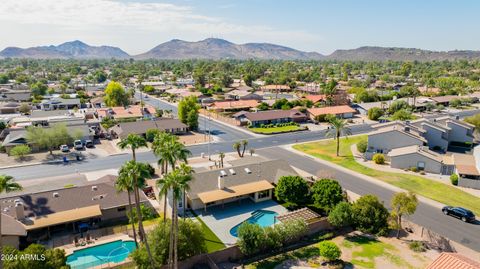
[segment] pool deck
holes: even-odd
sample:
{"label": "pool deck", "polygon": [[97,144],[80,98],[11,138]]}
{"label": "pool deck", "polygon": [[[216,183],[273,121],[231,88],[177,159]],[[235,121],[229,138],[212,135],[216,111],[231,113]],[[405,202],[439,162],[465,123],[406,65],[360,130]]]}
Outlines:
{"label": "pool deck", "polygon": [[224,207],[220,206],[211,207],[207,208],[207,213],[203,209],[194,211],[202,220],[218,237],[225,245],[230,246],[234,245],[238,239],[230,234],[230,229],[249,218],[252,212],[259,210],[268,210],[276,212],[280,215],[288,212],[288,210],[274,201],[270,200],[256,203],[248,199],[245,199],[240,202],[234,202],[226,204]]}
{"label": "pool deck", "polygon": [[76,247],[72,244],[60,247],[62,249],[64,249],[67,256],[71,254],[75,251],[91,247],[120,240],[127,241],[133,241],[133,239],[127,235],[123,234],[115,234],[115,235],[104,237],[100,239],[94,241],[94,243],[88,244],[87,244],[83,246]]}

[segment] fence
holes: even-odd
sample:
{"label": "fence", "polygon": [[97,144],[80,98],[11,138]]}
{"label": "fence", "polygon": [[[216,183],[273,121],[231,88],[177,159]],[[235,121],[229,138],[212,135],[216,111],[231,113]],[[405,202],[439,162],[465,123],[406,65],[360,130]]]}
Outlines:
{"label": "fence", "polygon": [[458,186],[471,188],[476,189],[480,189],[480,180],[476,179],[459,178],[458,185]]}
{"label": "fence", "polygon": [[[103,228],[93,229],[83,233],[83,237],[88,233],[93,238],[97,238],[104,237],[112,235],[117,235],[121,233],[126,234],[130,236],[133,236],[131,228],[130,231],[127,225],[121,225],[119,226],[107,227]],[[49,245],[54,248],[68,245],[73,244],[74,238],[82,235],[80,232],[75,234],[71,234],[62,236],[52,236],[49,242]]]}

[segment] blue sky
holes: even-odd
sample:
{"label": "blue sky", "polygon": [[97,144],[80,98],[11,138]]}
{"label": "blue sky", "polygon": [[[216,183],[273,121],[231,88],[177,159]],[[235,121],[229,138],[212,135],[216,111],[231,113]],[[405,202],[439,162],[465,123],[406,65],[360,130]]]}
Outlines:
{"label": "blue sky", "polygon": [[106,44],[118,46],[132,54],[141,53],[161,43],[174,38],[195,41],[210,37],[224,38],[236,43],[257,42],[269,42],[288,46],[298,49],[328,54],[337,49],[348,49],[366,45],[379,46],[411,47],[435,50],[469,49],[480,50],[480,37],[479,33],[480,19],[480,1],[468,0],[425,0],[421,1],[405,0],[365,0],[361,1],[345,0],[335,1],[279,0],[99,0],[2,0],[0,7],[0,49],[9,46],[25,47],[39,45],[59,44],[66,41],[78,39],[94,45]]}

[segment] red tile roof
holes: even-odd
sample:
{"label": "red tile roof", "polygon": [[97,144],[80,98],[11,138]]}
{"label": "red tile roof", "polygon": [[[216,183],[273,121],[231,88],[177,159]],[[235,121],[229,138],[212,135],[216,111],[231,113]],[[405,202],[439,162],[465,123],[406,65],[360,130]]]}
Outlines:
{"label": "red tile roof", "polygon": [[247,109],[256,107],[259,105],[258,101],[254,100],[240,100],[236,101],[230,101],[214,102],[211,107],[213,109]]}
{"label": "red tile roof", "polygon": [[326,96],[322,94],[323,95],[309,95],[305,96],[306,99],[312,101],[313,103],[317,103],[318,102],[326,99]]}
{"label": "red tile roof", "polygon": [[355,113],[356,111],[352,108],[346,105],[341,105],[343,106],[334,106],[317,108],[313,108],[307,109],[308,113],[314,116],[325,115],[331,114],[334,115],[349,113]]}
{"label": "red tile roof", "polygon": [[261,90],[290,90],[290,87],[287,85],[268,85],[260,87]]}
{"label": "red tile roof", "polygon": [[440,256],[431,263],[426,269],[480,269],[480,263],[470,259],[464,256],[457,253],[453,253],[443,252]]}

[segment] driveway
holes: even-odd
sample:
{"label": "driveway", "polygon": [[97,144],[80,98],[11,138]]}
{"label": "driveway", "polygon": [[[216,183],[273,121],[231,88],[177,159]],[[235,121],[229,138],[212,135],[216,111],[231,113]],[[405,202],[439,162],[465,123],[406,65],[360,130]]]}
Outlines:
{"label": "driveway", "polygon": [[259,210],[268,210],[276,212],[280,215],[288,212],[288,210],[274,201],[270,200],[262,202],[255,203],[249,199],[245,199],[238,202],[234,202],[226,204],[222,207],[222,206],[209,207],[205,213],[203,209],[196,210],[195,212],[202,220],[218,237],[225,245],[230,246],[236,244],[237,238],[231,235],[230,231],[233,227],[249,218],[254,211]]}

